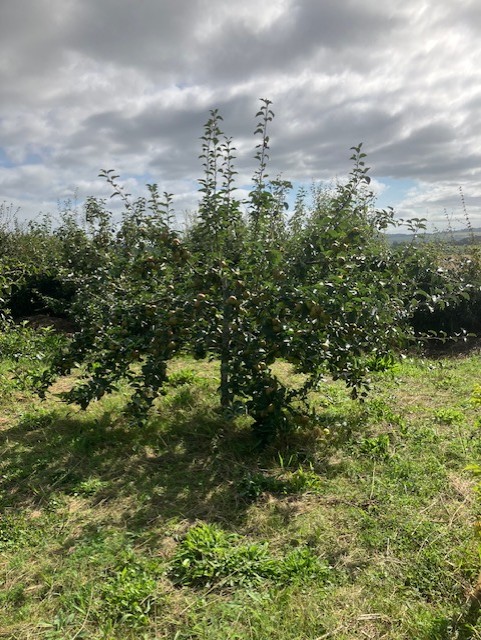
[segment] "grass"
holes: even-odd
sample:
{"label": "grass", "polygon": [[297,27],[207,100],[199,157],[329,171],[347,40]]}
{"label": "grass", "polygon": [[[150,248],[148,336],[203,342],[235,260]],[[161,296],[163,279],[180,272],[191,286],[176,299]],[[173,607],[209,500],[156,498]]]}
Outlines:
{"label": "grass", "polygon": [[[215,363],[180,360],[173,364],[171,385],[146,427],[133,428],[122,417],[126,391],[93,405],[85,412],[60,404],[54,395],[40,403],[28,385],[30,373],[42,363],[31,355],[34,350],[48,355],[48,339],[24,335],[21,328],[15,339],[10,334],[8,345],[21,344],[24,354],[4,349],[0,369],[0,639],[185,640],[294,640],[374,638],[430,640],[481,638],[476,606],[467,599],[480,574],[479,541],[475,523],[481,515],[475,479],[464,467],[481,460],[481,432],[478,395],[480,354],[434,359],[407,358],[390,371],[376,375],[371,396],[364,406],[351,402],[341,385],[329,384],[314,398],[319,416],[317,422],[261,452],[254,448],[247,420],[227,424],[217,411],[218,372]],[[281,374],[290,375],[287,365],[280,364]]]}

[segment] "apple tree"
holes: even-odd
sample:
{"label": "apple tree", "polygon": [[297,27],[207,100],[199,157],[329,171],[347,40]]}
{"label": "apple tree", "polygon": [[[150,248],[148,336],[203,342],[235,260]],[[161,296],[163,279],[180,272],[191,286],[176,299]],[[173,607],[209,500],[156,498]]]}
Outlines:
{"label": "apple tree", "polygon": [[[129,409],[138,418],[144,416],[168,380],[168,362],[179,354],[188,352],[199,358],[216,358],[220,364],[220,406],[227,417],[243,411],[252,417],[255,436],[262,442],[307,421],[312,413],[308,395],[327,374],[345,381],[355,395],[363,394],[370,372],[405,338],[407,310],[400,296],[402,272],[393,262],[379,229],[391,222],[389,214],[373,210],[368,173],[361,147],[353,148],[353,168],[347,182],[307,208],[299,198],[294,215],[288,219],[286,200],[291,183],[280,178],[268,180],[269,124],[274,116],[268,100],[262,100],[256,130],[260,140],[256,153],[257,166],[249,199],[242,203],[236,196],[233,141],[221,132],[222,119],[216,109],[211,112],[202,139],[203,178],[199,181],[201,198],[196,222],[182,235],[176,230],[171,194],[160,195],[156,185],[148,185],[149,196],[133,201],[125,194],[111,171],[101,173],[124,203],[123,219],[116,226],[105,202],[91,197],[85,206],[89,230],[72,248],[70,277],[76,281],[77,299],[74,309],[80,330],[41,382],[45,390],[55,375],[66,373],[79,362],[83,363],[83,378],[65,397],[83,406],[115,390],[120,380],[127,380],[133,389]],[[294,388],[276,375],[276,359],[291,363],[303,376],[304,383]]]}

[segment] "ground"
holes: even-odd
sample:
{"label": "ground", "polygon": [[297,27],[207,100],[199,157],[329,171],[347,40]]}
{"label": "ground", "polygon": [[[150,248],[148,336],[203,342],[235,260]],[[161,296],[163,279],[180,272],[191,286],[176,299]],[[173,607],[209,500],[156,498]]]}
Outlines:
{"label": "ground", "polygon": [[[0,387],[0,637],[25,640],[43,638],[225,640],[416,639],[481,638],[475,603],[470,597],[480,573],[478,520],[481,514],[476,475],[465,467],[481,463],[479,375],[481,358],[477,350],[448,357],[406,357],[388,371],[376,374],[368,401],[363,406],[351,400],[341,385],[329,382],[312,398],[318,420],[261,451],[255,448],[247,419],[225,422],[218,410],[218,368],[215,362],[175,361],[172,370],[177,374],[146,426],[131,424],[122,412],[128,393],[127,387],[84,412],[64,404],[54,395],[72,385],[73,379],[62,379],[43,403],[31,391],[32,370],[39,365],[33,356],[50,332],[37,337],[29,330],[3,350]],[[280,373],[296,379],[286,364],[278,363]],[[28,356],[16,355],[14,345],[22,345]]]}

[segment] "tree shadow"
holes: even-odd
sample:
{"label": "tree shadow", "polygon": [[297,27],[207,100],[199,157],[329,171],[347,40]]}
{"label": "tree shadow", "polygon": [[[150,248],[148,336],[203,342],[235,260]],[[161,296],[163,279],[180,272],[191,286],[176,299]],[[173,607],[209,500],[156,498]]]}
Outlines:
{"label": "tree shadow", "polygon": [[89,494],[88,481],[97,478],[99,488],[91,498],[94,504],[136,496],[140,507],[130,505],[123,517],[130,522],[143,520],[148,521],[160,514],[165,518],[178,516],[193,520],[209,516],[222,517],[223,511],[242,511],[242,504],[229,498],[230,487],[244,464],[241,460],[242,450],[248,444],[248,435],[241,430],[230,429],[219,417],[200,413],[195,417],[179,417],[160,429],[130,427],[120,418],[107,411],[98,417],[78,414],[66,416],[53,411],[29,416],[1,433],[0,447],[8,451],[1,462],[0,492],[2,506],[44,506],[58,493],[85,496]]}
{"label": "tree shadow", "polygon": [[[226,529],[235,529],[245,522],[247,511],[252,503],[242,490],[245,477],[278,463],[276,452],[283,447],[285,452],[294,447],[297,453],[295,465],[310,457],[318,444],[311,432],[299,433],[262,451],[257,448],[248,421],[229,422],[205,402],[201,402],[202,389],[190,393],[184,388],[175,401],[160,407],[159,414],[144,427],[131,426],[119,413],[106,410],[69,413],[64,410],[39,410],[24,415],[17,423],[0,431],[0,449],[6,452],[0,462],[0,508],[47,508],[60,496],[84,499],[106,517],[128,531],[145,536],[169,520],[192,522],[200,520],[215,522]],[[342,445],[358,421],[344,422],[342,429],[326,446],[326,456],[318,465],[320,474],[331,477],[338,471],[327,463],[327,451]]]}

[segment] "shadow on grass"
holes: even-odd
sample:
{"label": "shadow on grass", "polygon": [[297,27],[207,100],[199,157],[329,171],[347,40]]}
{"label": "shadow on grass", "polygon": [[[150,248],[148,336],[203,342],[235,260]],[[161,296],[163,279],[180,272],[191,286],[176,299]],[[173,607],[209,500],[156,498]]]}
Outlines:
{"label": "shadow on grass", "polygon": [[[276,459],[274,447],[262,452],[256,450],[248,422],[228,423],[203,398],[203,390],[195,387],[190,391],[184,388],[175,403],[175,397],[161,406],[159,414],[145,427],[131,426],[116,412],[90,410],[84,413],[39,410],[25,415],[14,426],[0,430],[0,449],[5,452],[0,462],[0,506],[4,508],[41,506],[46,507],[60,495],[86,498],[91,506],[109,506],[109,518],[139,534],[171,519],[188,521],[205,520],[218,523],[227,530],[242,523],[250,503],[240,489],[247,474],[267,468]],[[286,460],[289,447],[296,452],[295,462],[297,466],[307,459],[317,444],[312,433],[294,435],[280,444]],[[345,421],[326,447],[325,460],[317,466],[322,474],[332,475],[337,471],[327,463],[327,452],[341,445],[360,421],[356,418],[352,423]]]}

